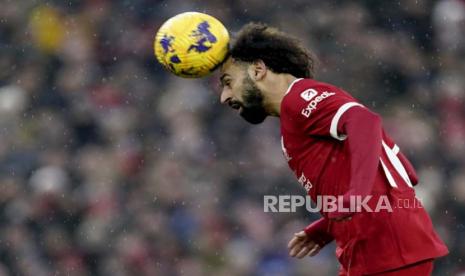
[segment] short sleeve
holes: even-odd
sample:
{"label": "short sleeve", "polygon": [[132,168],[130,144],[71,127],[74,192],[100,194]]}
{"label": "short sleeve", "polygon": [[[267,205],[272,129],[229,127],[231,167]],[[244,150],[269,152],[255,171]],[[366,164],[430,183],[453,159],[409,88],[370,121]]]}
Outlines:
{"label": "short sleeve", "polygon": [[346,138],[344,134],[340,132],[339,123],[342,116],[350,109],[356,107],[364,107],[347,93],[333,86],[327,85],[317,85],[310,87],[302,87],[299,89],[294,89],[287,94],[283,100],[282,112],[285,117],[284,120],[292,123],[294,129],[307,135],[320,136],[329,136],[341,141]]}

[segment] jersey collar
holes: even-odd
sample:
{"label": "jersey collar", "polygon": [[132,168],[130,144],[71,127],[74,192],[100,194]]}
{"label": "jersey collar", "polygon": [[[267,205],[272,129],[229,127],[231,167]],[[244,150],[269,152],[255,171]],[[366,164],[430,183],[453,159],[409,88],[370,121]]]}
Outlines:
{"label": "jersey collar", "polygon": [[285,94],[285,95],[289,93],[292,89],[292,88],[294,85],[295,84],[299,81],[303,79],[304,78],[298,78],[294,80],[289,86]]}

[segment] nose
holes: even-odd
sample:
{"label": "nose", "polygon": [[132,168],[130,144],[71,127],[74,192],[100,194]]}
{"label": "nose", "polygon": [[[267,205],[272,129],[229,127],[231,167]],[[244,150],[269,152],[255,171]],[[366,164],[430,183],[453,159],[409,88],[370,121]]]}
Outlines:
{"label": "nose", "polygon": [[228,102],[230,99],[231,101],[232,96],[231,92],[227,90],[223,90],[221,94],[220,99],[221,103],[224,104]]}

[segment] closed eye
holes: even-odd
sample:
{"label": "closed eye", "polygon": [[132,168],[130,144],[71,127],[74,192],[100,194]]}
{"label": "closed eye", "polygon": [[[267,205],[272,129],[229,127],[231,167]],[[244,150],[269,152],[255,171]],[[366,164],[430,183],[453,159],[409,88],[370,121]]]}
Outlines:
{"label": "closed eye", "polygon": [[221,87],[224,88],[226,86],[230,88],[231,86],[231,79],[230,79],[228,74],[223,74],[225,75],[222,75],[220,79]]}

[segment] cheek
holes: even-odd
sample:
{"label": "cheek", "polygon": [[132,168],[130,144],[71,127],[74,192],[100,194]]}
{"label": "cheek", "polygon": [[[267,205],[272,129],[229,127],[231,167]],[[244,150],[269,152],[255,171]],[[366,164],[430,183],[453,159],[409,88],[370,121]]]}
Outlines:
{"label": "cheek", "polygon": [[237,86],[233,86],[231,91],[234,98],[235,99],[241,102],[243,102],[243,98],[244,90],[242,85],[235,85]]}

